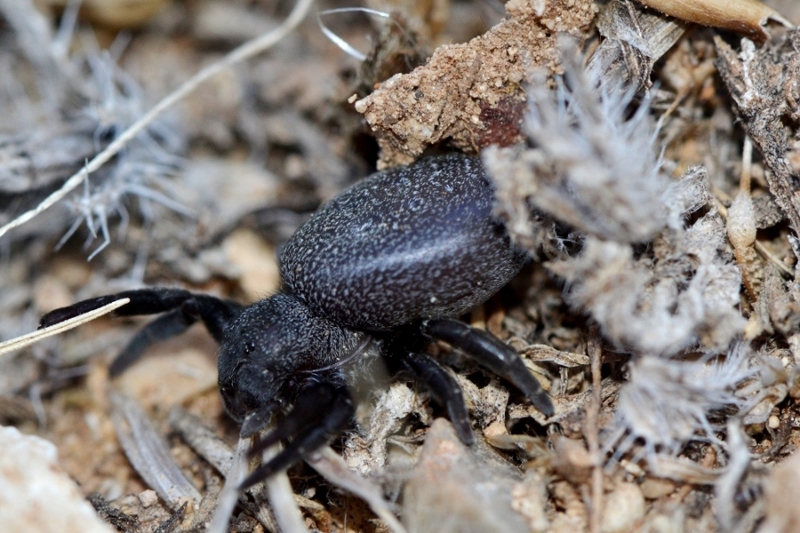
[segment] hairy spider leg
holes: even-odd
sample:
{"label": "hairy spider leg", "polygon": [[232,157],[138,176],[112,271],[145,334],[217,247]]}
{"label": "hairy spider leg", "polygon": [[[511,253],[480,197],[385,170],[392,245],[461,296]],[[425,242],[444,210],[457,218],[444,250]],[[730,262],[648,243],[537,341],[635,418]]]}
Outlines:
{"label": "hairy spider leg", "polygon": [[123,298],[129,298],[130,302],[114,311],[115,316],[129,316],[168,313],[152,322],[139,331],[112,363],[109,370],[112,377],[118,375],[138,359],[150,345],[180,334],[200,319],[216,341],[220,342],[225,326],[241,307],[240,305],[211,296],[192,293],[182,289],[157,288],[126,291],[115,294],[84,300],[73,305],[51,311],[42,317],[39,328],[47,327],[91,311]]}
{"label": "hairy spider leg", "polygon": [[355,408],[344,381],[343,375],[337,384],[322,382],[314,382],[306,387],[299,393],[292,410],[279,420],[275,429],[254,445],[251,454],[256,454],[278,442],[291,439],[283,450],[251,473],[239,486],[240,490],[244,490],[291,466],[328,443],[343,432],[351,422],[355,412]]}
{"label": "hairy spider leg", "polygon": [[411,351],[403,351],[401,360],[404,366],[409,370],[425,384],[435,400],[447,409],[448,416],[455,428],[459,439],[468,446],[474,442],[474,436],[470,423],[461,387],[452,375],[433,359],[425,354]]}
{"label": "hairy spider leg", "polygon": [[463,322],[448,318],[426,319],[422,324],[422,332],[432,338],[444,341],[458,349],[495,374],[506,379],[528,397],[536,408],[548,417],[553,416],[554,407],[550,398],[525,365],[517,351],[487,332],[474,328]]}
{"label": "hairy spider leg", "polygon": [[139,360],[148,347],[156,343],[182,334],[197,321],[196,317],[188,315],[181,309],[175,309],[157,318],[139,330],[124,349],[114,359],[109,367],[109,376],[113,378],[118,376]]}

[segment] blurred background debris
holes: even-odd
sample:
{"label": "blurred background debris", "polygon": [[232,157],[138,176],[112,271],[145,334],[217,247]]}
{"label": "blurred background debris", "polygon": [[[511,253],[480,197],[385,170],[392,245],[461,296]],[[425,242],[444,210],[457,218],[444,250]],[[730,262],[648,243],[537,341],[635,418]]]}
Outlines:
{"label": "blurred background debris", "polygon": [[[353,429],[307,464],[292,468],[280,495],[290,504],[292,528],[329,531],[793,531],[798,520],[786,497],[796,484],[800,382],[800,203],[800,31],[800,4],[794,1],[560,0],[430,0],[422,2],[364,2],[347,5],[381,11],[385,17],[358,10],[319,15],[334,41],[324,34],[314,13],[341,7],[341,2],[318,1],[302,24],[266,53],[225,70],[161,115],[62,201],[0,237],[0,342],[33,331],[41,314],[76,300],[147,285],[182,286],[251,303],[280,289],[276,251],[320,204],[373,170],[452,150],[480,153],[497,189],[496,212],[517,244],[535,258],[509,286],[464,319],[513,345],[553,397],[557,415],[548,421],[503,382],[441,345],[431,353],[454,369],[467,401],[478,443],[464,448],[426,393],[404,379],[366,394]],[[36,484],[53,489],[46,502],[0,505],[0,521],[32,531],[191,531],[211,521],[237,448],[238,429],[224,414],[216,386],[216,346],[200,327],[153,347],[136,365],[112,381],[107,366],[145,320],[103,318],[0,359],[0,439],[8,464],[0,470],[0,497],[25,497]],[[281,26],[295,5],[283,0],[0,0],[0,227],[39,204],[179,85],[235,48]],[[236,501],[228,531],[276,531],[288,515],[271,512],[266,490],[258,485]],[[347,55],[336,40],[364,53],[363,61]],[[42,509],[23,526],[18,509]]]}

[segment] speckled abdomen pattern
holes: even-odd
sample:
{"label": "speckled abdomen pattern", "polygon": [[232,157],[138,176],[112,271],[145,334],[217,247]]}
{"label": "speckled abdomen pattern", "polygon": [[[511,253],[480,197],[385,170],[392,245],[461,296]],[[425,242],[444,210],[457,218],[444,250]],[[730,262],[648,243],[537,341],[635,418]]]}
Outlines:
{"label": "speckled abdomen pattern", "polygon": [[345,326],[368,330],[386,330],[416,319],[458,315],[483,302],[508,282],[519,271],[525,256],[513,248],[503,226],[492,217],[493,191],[479,159],[462,155],[426,159],[412,165],[374,174],[341,194],[316,213],[287,243],[280,258],[284,287],[307,304],[312,310]]}

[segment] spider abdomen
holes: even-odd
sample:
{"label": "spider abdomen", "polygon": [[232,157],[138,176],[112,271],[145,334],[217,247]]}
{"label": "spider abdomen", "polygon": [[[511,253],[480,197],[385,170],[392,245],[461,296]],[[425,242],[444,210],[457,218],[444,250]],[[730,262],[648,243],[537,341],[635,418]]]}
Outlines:
{"label": "spider abdomen", "polygon": [[347,327],[368,330],[387,330],[418,319],[458,315],[483,302],[507,283],[521,268],[526,257],[512,246],[503,226],[492,215],[494,192],[479,159],[462,156],[450,156],[423,160],[412,165],[374,174],[342,193],[317,212],[287,243],[281,257],[281,272],[286,290],[304,301],[312,310]]}

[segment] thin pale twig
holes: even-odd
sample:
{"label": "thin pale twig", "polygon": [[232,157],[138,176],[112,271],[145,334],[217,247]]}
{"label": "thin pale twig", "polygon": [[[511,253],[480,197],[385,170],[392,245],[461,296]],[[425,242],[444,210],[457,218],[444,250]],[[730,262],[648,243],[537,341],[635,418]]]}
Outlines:
{"label": "thin pale twig", "polygon": [[327,27],[322,21],[322,16],[341,13],[359,12],[386,18],[390,17],[390,13],[362,7],[347,7],[345,8],[339,8],[324,10],[317,13],[317,22],[322,33],[342,50],[349,55],[359,61],[364,61],[367,56],[348,43]]}
{"label": "thin pale twig", "polygon": [[248,463],[247,459],[250,448],[250,439],[240,439],[226,475],[225,483],[219,495],[217,506],[206,530],[207,533],[223,533],[228,531],[228,524],[238,501],[240,493],[238,486],[245,477],[247,473]]}
{"label": "thin pale twig", "polygon": [[[282,471],[269,478],[264,482],[267,488],[270,507],[282,533],[308,533],[302,514],[297,504],[291,484],[285,471]],[[280,451],[280,446],[276,445],[265,451],[261,461],[265,463]]]}
{"label": "thin pale twig", "polygon": [[40,330],[0,343],[0,356],[4,355],[28,346],[47,338],[69,330],[109,313],[131,301],[127,298],[123,298],[99,308]]}
{"label": "thin pale twig", "polygon": [[591,359],[592,389],[592,400],[587,404],[586,413],[586,438],[590,455],[594,464],[592,475],[591,493],[590,528],[591,533],[599,533],[601,529],[603,506],[603,462],[600,455],[599,434],[599,415],[602,403],[601,386],[601,361],[602,351],[598,328],[595,327],[591,329],[587,352]]}
{"label": "thin pale twig", "polygon": [[371,481],[350,470],[343,458],[336,453],[330,446],[326,446],[319,453],[319,457],[309,461],[310,466],[331,483],[354,494],[367,502],[372,510],[386,525],[393,533],[406,533],[406,530],[397,518],[392,512],[388,503],[383,497],[381,489]]}
{"label": "thin pale twig", "polygon": [[742,167],[740,177],[740,191],[749,194],[751,187],[752,165],[752,151],[753,147],[751,137],[745,135],[742,151]]}

